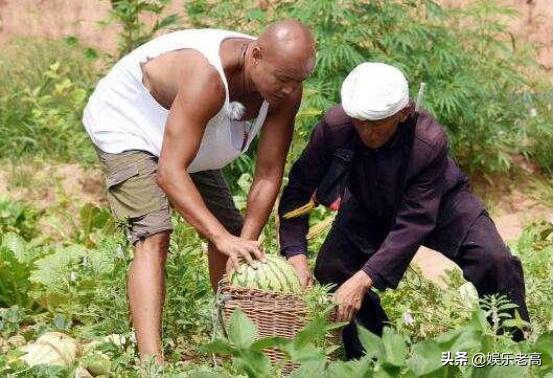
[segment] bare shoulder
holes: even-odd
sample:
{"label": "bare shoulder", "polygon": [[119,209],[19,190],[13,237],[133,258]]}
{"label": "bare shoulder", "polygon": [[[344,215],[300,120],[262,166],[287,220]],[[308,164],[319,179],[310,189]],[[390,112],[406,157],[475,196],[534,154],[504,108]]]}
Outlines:
{"label": "bare shoulder", "polygon": [[203,55],[196,51],[192,50],[183,50],[179,60],[186,63],[179,65],[182,67],[178,74],[178,97],[180,101],[188,104],[187,108],[191,107],[208,113],[213,116],[223,105],[225,101],[225,88],[220,75],[216,69]]}

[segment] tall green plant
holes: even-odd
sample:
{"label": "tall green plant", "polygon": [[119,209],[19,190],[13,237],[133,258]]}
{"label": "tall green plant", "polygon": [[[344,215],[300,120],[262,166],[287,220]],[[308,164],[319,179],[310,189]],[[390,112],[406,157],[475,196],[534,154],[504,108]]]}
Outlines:
{"label": "tall green plant", "polygon": [[[121,29],[118,38],[118,53],[119,57],[125,55],[140,45],[146,42],[156,35],[159,31],[174,28],[178,26],[180,22],[180,18],[178,14],[171,14],[162,18],[162,14],[172,0],[110,0],[111,4],[111,9],[108,17],[103,24],[110,24],[114,23],[120,25]],[[148,25],[144,20],[144,16],[148,14],[154,15],[155,19],[153,25]]]}
{"label": "tall green plant", "polygon": [[[552,146],[538,136],[552,133],[547,128],[533,126],[550,124],[550,109],[547,101],[538,101],[534,94],[543,90],[532,77],[538,68],[533,62],[530,49],[525,46],[514,46],[506,28],[507,21],[516,12],[488,1],[477,0],[460,9],[448,9],[431,0],[373,1],[363,2],[350,0],[340,1],[333,0],[265,2],[266,6],[260,7],[258,2],[234,0],[213,5],[205,0],[187,1],[186,10],[194,26],[237,29],[257,35],[269,22],[295,17],[309,25],[317,39],[317,63],[315,72],[307,82],[303,103],[299,113],[298,124],[292,158],[296,157],[303,146],[316,119],[332,104],[340,101],[339,94],[340,84],[350,70],[363,61],[379,61],[395,65],[405,72],[411,84],[412,95],[416,92],[420,81],[428,83],[424,106],[447,127],[454,154],[465,169],[474,172],[507,171],[511,166],[511,154],[525,152],[530,156],[545,161]],[[532,142],[533,152],[521,145],[521,130],[529,137],[539,137]],[[243,21],[236,25],[236,18]]]}

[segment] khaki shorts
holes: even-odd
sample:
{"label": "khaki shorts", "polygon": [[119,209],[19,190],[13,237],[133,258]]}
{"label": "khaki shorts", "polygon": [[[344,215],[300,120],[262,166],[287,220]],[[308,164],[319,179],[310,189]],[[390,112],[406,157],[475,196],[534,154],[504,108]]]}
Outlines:
{"label": "khaki shorts", "polygon": [[[148,152],[135,150],[114,154],[104,152],[96,149],[104,173],[106,177],[107,197],[114,216],[119,221],[126,225],[129,239],[133,244],[150,236],[165,231],[172,231],[171,218],[171,209],[166,193],[156,184],[156,175],[158,163],[158,158]],[[235,235],[239,235],[243,224],[242,216],[234,203],[228,186],[220,170],[210,170],[190,174],[207,207],[229,232]]]}

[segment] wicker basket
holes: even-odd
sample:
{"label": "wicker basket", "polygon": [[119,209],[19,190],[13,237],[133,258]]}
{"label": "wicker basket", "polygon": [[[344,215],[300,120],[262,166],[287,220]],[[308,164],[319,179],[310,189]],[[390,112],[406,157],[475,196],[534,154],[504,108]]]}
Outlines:
{"label": "wicker basket", "polygon": [[[219,311],[221,324],[224,331],[233,312],[237,309],[241,309],[255,324],[258,330],[257,337],[279,336],[292,339],[310,321],[310,313],[303,299],[295,294],[288,294],[236,287],[230,286],[226,278],[219,283],[218,294]],[[271,348],[264,351],[273,364],[278,363],[285,358],[284,354],[276,348]],[[288,362],[283,367],[283,373],[287,374],[297,368],[296,364]],[[340,336],[338,330],[329,337],[334,342],[338,342]],[[331,319],[335,318],[333,313]]]}

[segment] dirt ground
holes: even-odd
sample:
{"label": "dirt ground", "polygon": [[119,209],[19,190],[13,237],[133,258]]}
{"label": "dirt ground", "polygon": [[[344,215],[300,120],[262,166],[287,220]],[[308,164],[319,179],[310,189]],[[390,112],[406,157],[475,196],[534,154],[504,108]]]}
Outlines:
{"label": "dirt ground", "polygon": [[79,207],[84,204],[91,203],[98,205],[105,204],[104,183],[100,169],[86,169],[75,163],[69,164],[59,164],[53,165],[36,162],[34,163],[27,163],[15,166],[4,164],[9,168],[0,170],[0,196],[6,196],[13,200],[30,202],[40,210],[46,209],[53,204],[66,201],[75,204],[71,207]]}

